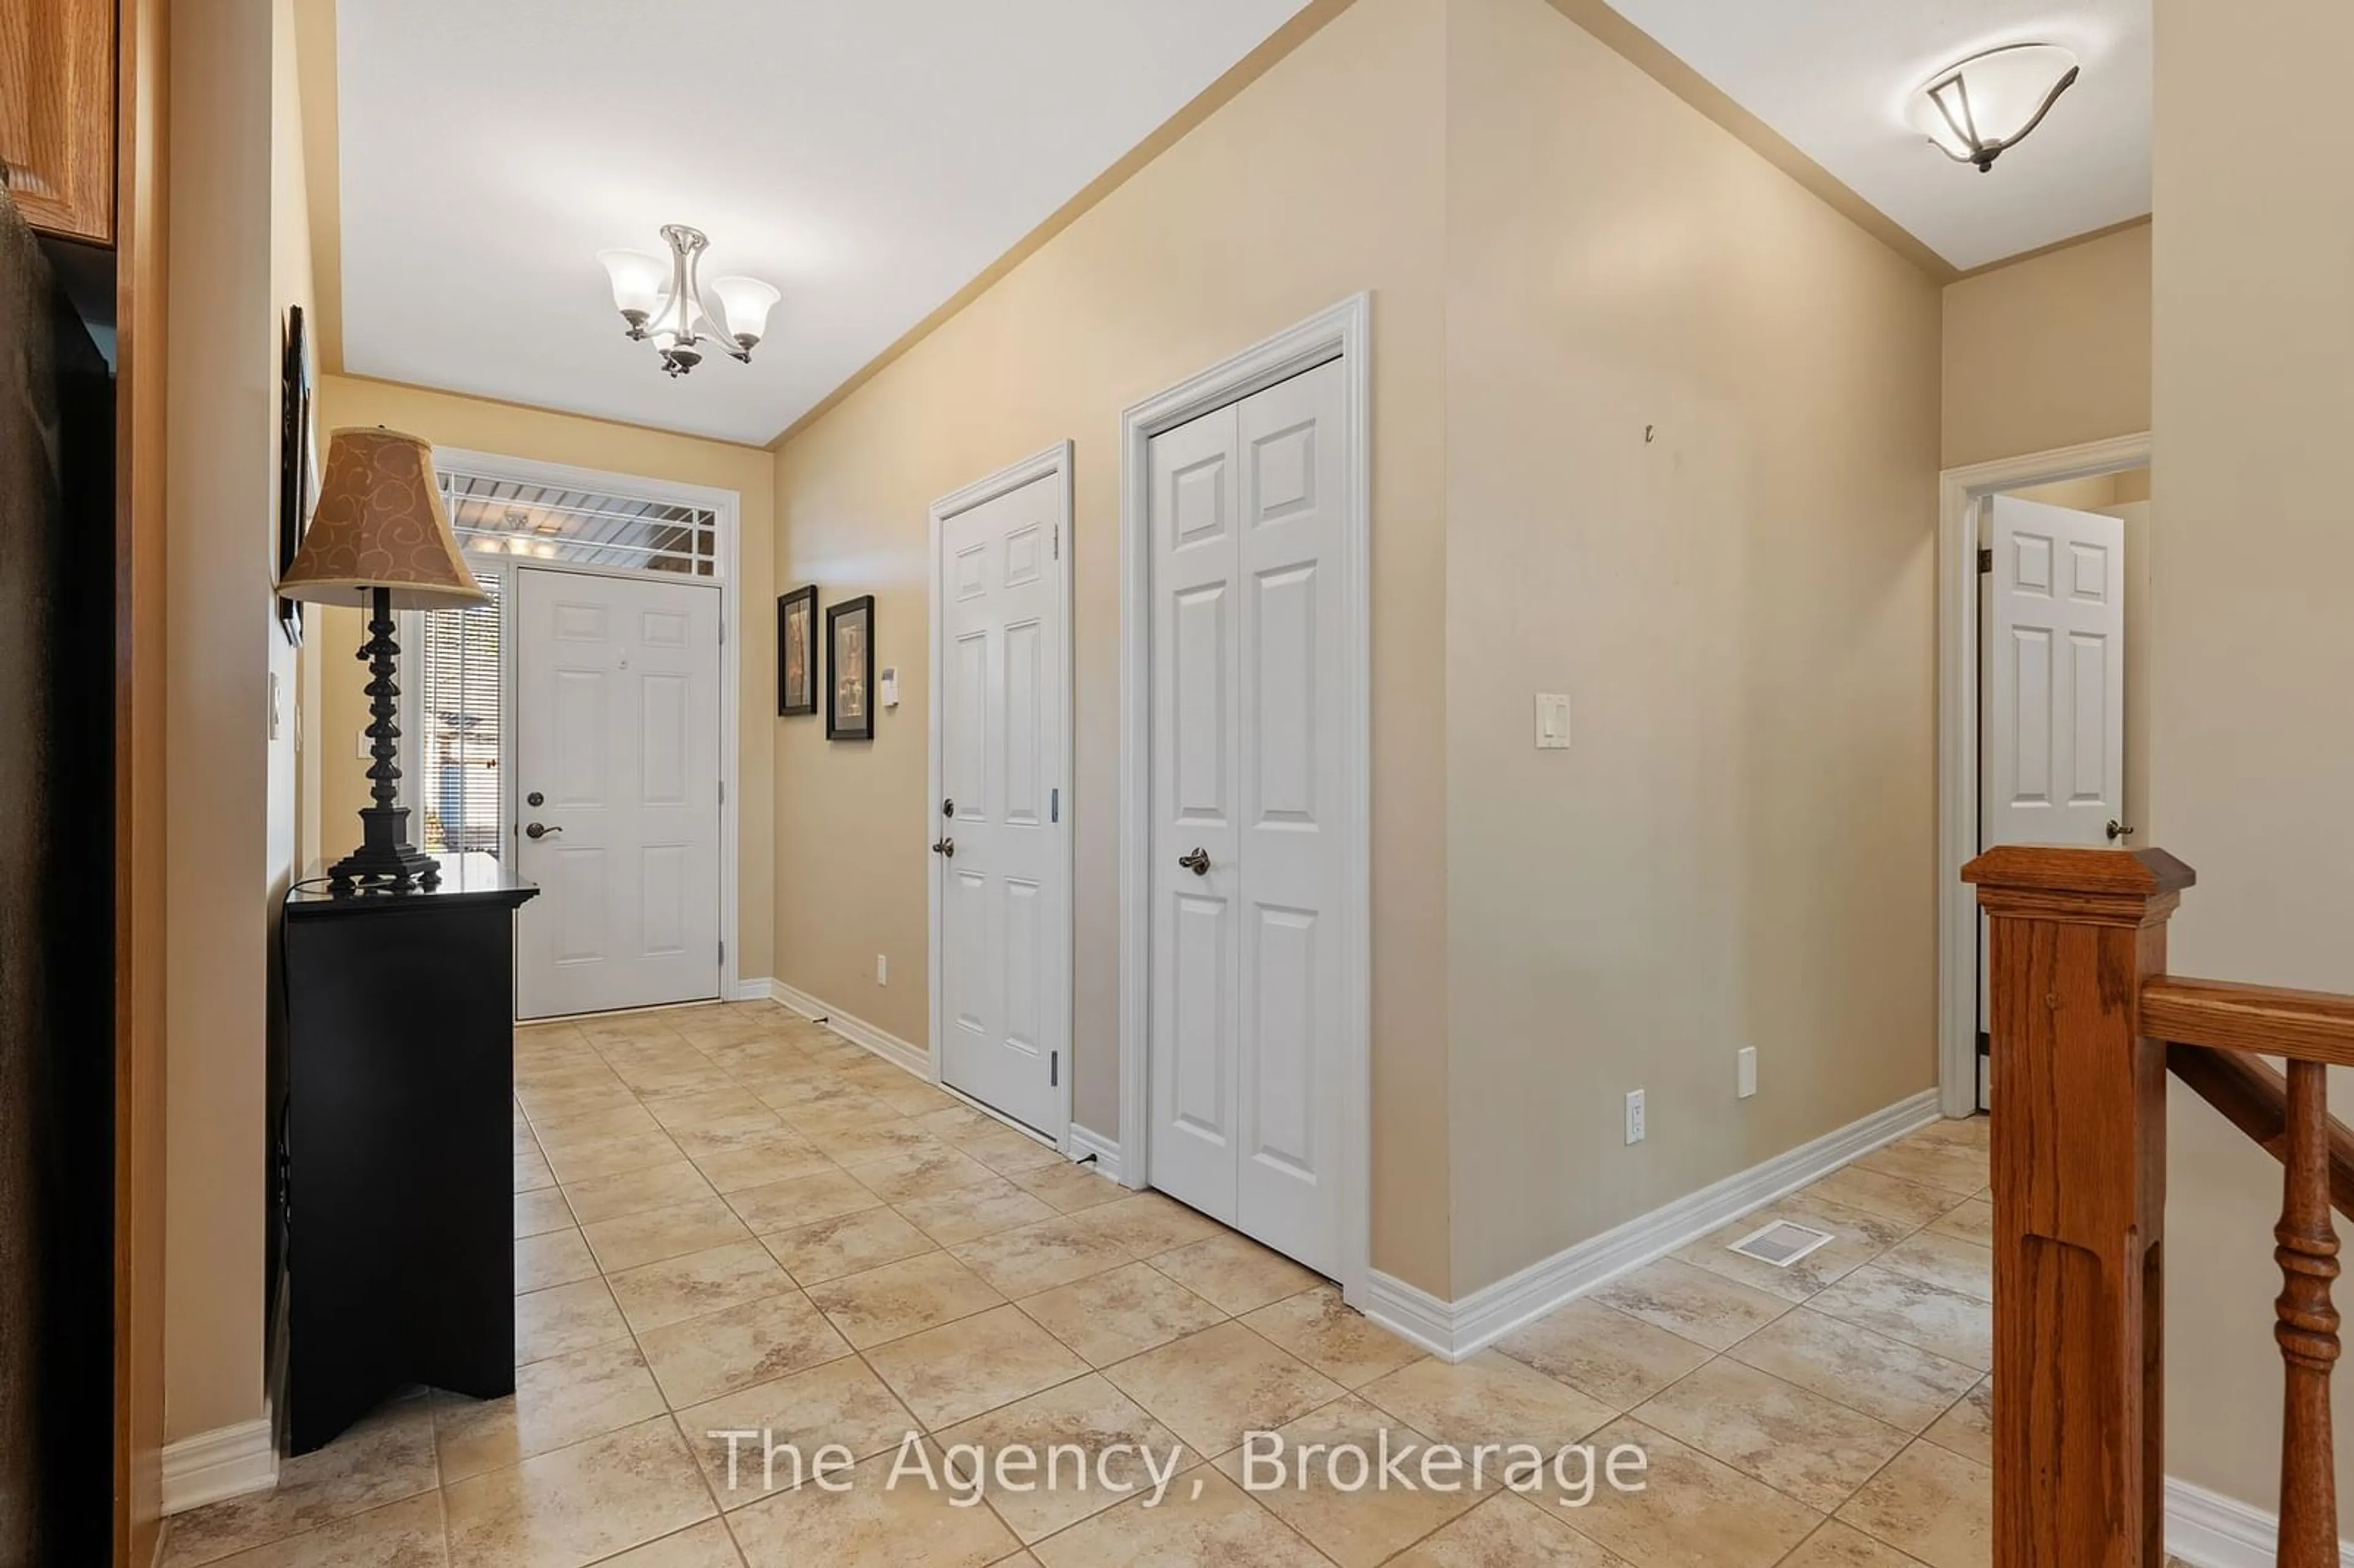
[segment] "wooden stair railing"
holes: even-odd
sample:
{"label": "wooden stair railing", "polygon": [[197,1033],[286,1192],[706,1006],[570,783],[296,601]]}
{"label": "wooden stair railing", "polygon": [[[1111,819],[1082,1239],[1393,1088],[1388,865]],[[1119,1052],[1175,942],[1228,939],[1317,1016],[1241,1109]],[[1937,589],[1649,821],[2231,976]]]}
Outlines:
{"label": "wooden stair railing", "polygon": [[[2331,1289],[2339,1269],[2331,1208],[2354,1217],[2354,1135],[2328,1116],[2324,1078],[2328,1065],[2354,1065],[2354,998],[2166,976],[2166,924],[2194,874],[2166,853],[2010,846],[1986,852],[1964,869],[1988,918],[1995,1261],[1994,1568],[2158,1568],[2163,1561],[2162,1336],[2166,1085],[2169,1070],[2283,1163],[2285,1195],[2274,1255],[2284,1275],[2274,1333],[2286,1369],[2277,1568],[2334,1568],[2339,1560],[2327,1386],[2339,1348]],[[2257,1054],[2287,1058],[2285,1078]]]}

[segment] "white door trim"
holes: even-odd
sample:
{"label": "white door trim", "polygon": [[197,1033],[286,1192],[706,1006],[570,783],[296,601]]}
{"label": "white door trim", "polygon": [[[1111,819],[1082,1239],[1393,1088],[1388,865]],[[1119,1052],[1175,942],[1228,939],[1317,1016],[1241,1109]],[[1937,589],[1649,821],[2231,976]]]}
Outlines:
{"label": "white door trim", "polygon": [[1947,470],[1941,472],[1938,560],[1939,646],[1938,1028],[1941,1107],[1949,1118],[1973,1115],[1978,1102],[1977,1011],[1978,930],[1975,890],[1960,880],[1960,868],[1978,853],[1979,799],[1978,689],[1979,643],[1977,502],[1998,492],[2147,467],[2152,456],[2151,436],[2141,433]]}
{"label": "white door trim", "polygon": [[1370,1255],[1370,707],[1371,294],[1361,292],[1124,411],[1121,438],[1121,714],[1119,895],[1119,1143],[1121,1181],[1133,1189],[1148,1185],[1150,952],[1150,741],[1152,709],[1148,449],[1152,437],[1331,360],[1342,358],[1347,493],[1343,503],[1341,580],[1346,600],[1351,679],[1341,697],[1347,736],[1341,798],[1350,819],[1335,830],[1349,862],[1341,948],[1348,1014],[1341,1026],[1341,1266],[1339,1281],[1350,1304],[1363,1304]]}
{"label": "white door trim", "polygon": [[[1060,1052],[1059,1127],[1035,1129],[1051,1135],[1061,1153],[1071,1154],[1072,1097],[1076,1065],[1072,1045],[1074,862],[1072,834],[1075,706],[1071,645],[1075,604],[1073,562],[1073,442],[1066,439],[935,501],[929,509],[928,784],[923,829],[927,843],[939,832],[937,803],[943,797],[942,741],[945,645],[940,549],[944,523],[958,515],[1048,476],[1056,480],[1055,567],[1060,625],[1050,671],[1062,718],[1062,742],[1054,788],[1060,790],[1059,810],[1050,832],[1060,887],[1060,934],[1054,948],[1057,973],[1046,989],[1055,1014],[1049,1024],[1047,1048]],[[928,880],[928,1052],[930,1081],[940,1083],[940,1043],[943,1037],[941,895],[945,863],[936,855]]]}
{"label": "white door trim", "polygon": [[[575,489],[710,509],[716,518],[716,579],[681,577],[683,582],[715,582],[721,594],[720,777],[725,789],[720,809],[719,885],[722,956],[718,1001],[737,1001],[740,970],[738,834],[740,665],[742,656],[739,569],[740,493],[731,490],[437,445],[436,464],[492,479]],[[516,841],[514,725],[503,726],[501,758],[501,814],[513,856]],[[505,557],[501,567],[512,588],[512,567],[643,578],[653,574],[606,571],[572,562]],[[514,713],[515,668],[514,639],[502,638],[502,711]],[[403,710],[404,747],[411,747],[412,715]]]}

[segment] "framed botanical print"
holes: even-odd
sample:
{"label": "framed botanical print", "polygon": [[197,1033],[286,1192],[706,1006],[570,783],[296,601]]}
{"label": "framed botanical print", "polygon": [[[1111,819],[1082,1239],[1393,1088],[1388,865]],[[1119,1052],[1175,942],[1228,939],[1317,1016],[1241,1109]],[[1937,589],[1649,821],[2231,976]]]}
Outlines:
{"label": "framed botanical print", "polygon": [[825,609],[828,673],[826,692],[826,733],[828,739],[867,740],[873,739],[875,602],[872,596],[863,596]]}
{"label": "framed botanical print", "polygon": [[778,712],[780,716],[814,715],[817,710],[819,656],[817,617],[818,588],[811,585],[779,597],[777,602]]}

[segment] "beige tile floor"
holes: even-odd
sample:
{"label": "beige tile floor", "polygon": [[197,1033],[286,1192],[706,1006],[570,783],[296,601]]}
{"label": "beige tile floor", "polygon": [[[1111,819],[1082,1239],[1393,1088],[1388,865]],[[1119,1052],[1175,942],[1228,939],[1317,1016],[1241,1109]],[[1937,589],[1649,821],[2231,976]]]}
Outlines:
{"label": "beige tile floor", "polygon": [[[1969,1568],[1988,1563],[1989,1218],[1984,1121],[1937,1124],[1550,1315],[1459,1366],[1427,1358],[1355,1315],[1316,1277],[1161,1196],[1131,1194],[775,1005],[748,1002],[519,1030],[514,1147],[519,1369],[515,1396],[485,1404],[423,1391],[389,1405],[324,1450],[286,1463],[278,1489],[178,1516],[165,1538],[166,1568],[698,1568],[1299,1563],[1427,1568]],[[1639,1443],[1650,1455],[1649,1489],[1569,1510],[1537,1494],[1246,1492],[1236,1444],[1253,1427],[1310,1441]],[[990,1491],[982,1507],[881,1481],[909,1429],[933,1443],[1182,1444],[1183,1470],[1159,1510],[1095,1492]],[[705,1434],[746,1425],[845,1447],[860,1466],[849,1491],[724,1485],[724,1446]],[[1724,1245],[1778,1216],[1831,1230],[1839,1239],[1787,1271],[1728,1254]]]}

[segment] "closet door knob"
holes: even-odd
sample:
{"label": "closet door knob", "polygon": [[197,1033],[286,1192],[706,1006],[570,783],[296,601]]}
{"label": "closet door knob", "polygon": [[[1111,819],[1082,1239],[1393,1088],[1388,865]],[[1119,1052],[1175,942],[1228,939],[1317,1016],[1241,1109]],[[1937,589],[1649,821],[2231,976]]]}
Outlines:
{"label": "closet door knob", "polygon": [[952,859],[955,853],[955,842],[952,837],[945,837],[929,846],[934,853]]}
{"label": "closet door knob", "polygon": [[1182,867],[1192,871],[1198,876],[1205,876],[1210,867],[1210,859],[1204,848],[1198,847],[1189,854],[1178,856],[1178,864]]}

